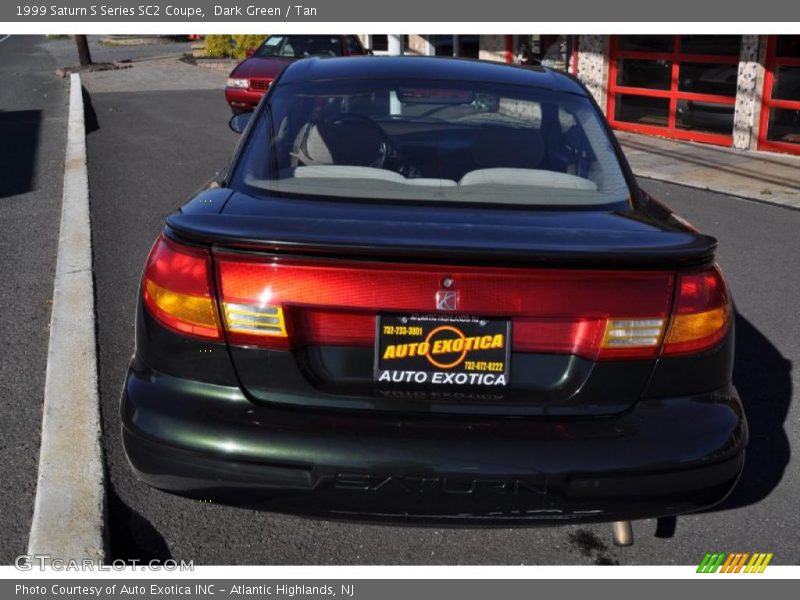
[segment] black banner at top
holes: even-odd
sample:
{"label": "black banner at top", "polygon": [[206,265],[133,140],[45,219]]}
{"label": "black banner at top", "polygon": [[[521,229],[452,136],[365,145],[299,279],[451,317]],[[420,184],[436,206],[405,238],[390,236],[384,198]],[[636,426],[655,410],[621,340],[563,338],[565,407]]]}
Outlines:
{"label": "black banner at top", "polygon": [[567,2],[528,2],[517,0],[463,0],[457,3],[450,0],[385,0],[381,2],[374,0],[111,0],[105,3],[97,0],[47,0],[43,2],[13,0],[0,3],[0,22],[57,23],[128,22],[132,23],[173,22],[209,23],[214,22],[268,23],[285,22],[434,22],[448,23],[463,22],[596,22],[600,23],[627,22],[739,22],[743,23],[766,22],[790,23],[800,21],[800,3],[783,0],[725,0],[673,0],[669,2],[634,0],[571,0]]}

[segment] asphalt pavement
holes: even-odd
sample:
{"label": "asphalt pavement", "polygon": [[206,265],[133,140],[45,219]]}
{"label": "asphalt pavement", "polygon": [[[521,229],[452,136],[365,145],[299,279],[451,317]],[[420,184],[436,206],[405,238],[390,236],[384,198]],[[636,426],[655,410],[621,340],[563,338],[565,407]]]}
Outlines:
{"label": "asphalt pavement", "polygon": [[[136,66],[127,74],[88,81],[87,138],[91,199],[103,442],[108,478],[110,559],[174,558],[212,564],[691,564],[709,550],[775,552],[774,564],[800,564],[800,517],[796,509],[800,486],[800,466],[790,460],[791,443],[800,433],[800,412],[791,399],[797,396],[800,337],[796,319],[800,288],[799,211],[664,183],[644,181],[642,185],[720,241],[719,259],[731,285],[738,313],[735,381],[745,401],[752,438],[742,482],[723,505],[703,514],[681,517],[671,538],[655,537],[655,521],[635,522],[635,545],[626,549],[611,546],[610,525],[575,525],[545,528],[438,528],[351,523],[229,507],[185,499],[151,489],[132,476],[119,441],[118,402],[133,343],[134,308],[142,263],[165,218],[225,163],[238,139],[226,126],[230,114],[220,90],[211,78],[191,90],[165,89]],[[63,151],[63,87],[60,118],[44,111],[39,131],[53,127],[44,138],[27,133],[36,151],[7,153],[0,160],[19,163],[16,175],[35,162],[34,176],[4,179],[17,182],[9,192],[0,180],[1,274],[8,283],[0,292],[3,314],[15,314],[15,319],[2,319],[3,339],[23,340],[0,350],[0,433],[0,474],[6,487],[0,515],[0,562],[7,563],[25,546],[35,479],[41,390],[34,387],[43,383],[48,311],[46,302],[52,283],[60,185],[52,168]],[[0,44],[0,78],[20,72],[30,88],[30,59],[41,71],[42,83],[69,53],[40,50],[65,41],[16,41],[13,37]],[[41,90],[24,97],[21,85],[11,93],[0,87],[0,109],[23,110],[42,105]]]}
{"label": "asphalt pavement", "polygon": [[47,50],[42,39],[0,36],[0,124],[0,287],[0,462],[0,485],[3,491],[0,506],[0,564],[8,564],[27,547],[36,481],[50,314],[60,213],[66,132],[66,95],[64,82],[54,76],[59,64]]}
{"label": "asphalt pavement", "polygon": [[[51,305],[59,230],[67,121],[68,81],[56,77],[56,69],[77,63],[77,52],[72,37],[23,36],[0,34],[0,201],[0,341],[0,447],[0,487],[3,491],[0,506],[0,564],[9,564],[27,548],[36,485]],[[162,44],[133,47],[102,46],[99,36],[90,36],[90,45],[96,61],[133,60],[134,68],[139,60],[151,61],[165,54],[173,56],[189,50],[189,44],[166,41]]]}
{"label": "asphalt pavement", "polygon": [[200,564],[684,564],[698,561],[707,550],[774,551],[774,563],[800,563],[799,520],[795,507],[800,488],[797,463],[789,463],[789,438],[798,436],[798,408],[790,412],[792,394],[798,383],[792,364],[800,355],[796,321],[800,260],[796,239],[800,226],[800,212],[673,185],[645,181],[643,185],[721,241],[720,260],[732,286],[739,314],[736,381],[746,401],[753,439],[742,484],[724,505],[705,514],[679,518],[673,538],[657,538],[655,521],[636,522],[634,547],[620,549],[610,545],[610,525],[545,528],[464,528],[406,527],[332,521],[228,507],[184,499],[148,488],[132,476],[120,446],[117,410],[122,383],[133,346],[133,313],[142,262],[165,217],[227,160],[237,139],[225,126],[230,113],[219,91],[94,93],[90,96],[98,127],[88,137],[97,295],[101,398],[104,422],[104,444],[110,480],[111,558],[189,558]]}

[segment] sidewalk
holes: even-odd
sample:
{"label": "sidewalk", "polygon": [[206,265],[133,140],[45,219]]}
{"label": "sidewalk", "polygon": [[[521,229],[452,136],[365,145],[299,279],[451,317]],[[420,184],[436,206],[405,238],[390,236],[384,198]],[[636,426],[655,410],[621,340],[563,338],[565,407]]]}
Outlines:
{"label": "sidewalk", "polygon": [[621,144],[635,174],[639,176],[756,200],[763,201],[800,209],[800,156],[737,150],[704,144],[671,140],[617,131],[615,133]]}
{"label": "sidewalk", "polygon": [[177,54],[138,59],[131,61],[132,68],[127,69],[87,73],[82,76],[84,84],[90,93],[126,92],[181,91],[187,92],[187,102],[191,101],[191,92],[198,90],[218,90],[221,98],[221,106],[225,106],[223,94],[227,73],[219,70],[202,69],[182,61]]}

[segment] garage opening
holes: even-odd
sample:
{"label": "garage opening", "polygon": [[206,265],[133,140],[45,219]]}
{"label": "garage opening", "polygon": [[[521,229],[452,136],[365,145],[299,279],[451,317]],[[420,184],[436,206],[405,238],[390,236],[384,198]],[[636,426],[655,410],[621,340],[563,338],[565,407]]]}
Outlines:
{"label": "garage opening", "polygon": [[790,36],[773,36],[768,37],[761,117],[758,140],[758,149],[800,154],[800,35]]}
{"label": "garage opening", "polygon": [[607,115],[613,127],[622,130],[729,146],[732,142],[741,35],[630,35],[612,37],[611,42]]}

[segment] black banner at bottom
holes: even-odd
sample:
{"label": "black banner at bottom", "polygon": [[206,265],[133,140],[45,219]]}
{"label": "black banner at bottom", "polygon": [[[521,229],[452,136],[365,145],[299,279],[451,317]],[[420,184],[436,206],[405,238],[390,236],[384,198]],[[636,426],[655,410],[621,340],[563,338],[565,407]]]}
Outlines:
{"label": "black banner at bottom", "polygon": [[[768,579],[757,576],[730,576],[691,574],[689,579],[627,579],[623,580],[607,579],[557,579],[308,579],[239,580],[235,579],[159,579],[149,580],[139,579],[121,580],[105,578],[93,580],[49,579],[3,580],[0,584],[0,597],[7,599],[85,600],[91,598],[106,600],[175,600],[235,598],[252,600],[277,598],[299,600],[323,600],[330,598],[369,600],[417,600],[451,598],[466,600],[541,598],[589,598],[604,597],[603,591],[621,598],[637,598],[646,597],[650,600],[673,600],[677,597],[690,597],[702,593],[724,594],[727,599],[750,597],[756,592],[755,585],[760,586],[757,593],[777,597],[790,597],[790,590],[796,592],[796,582],[789,579]],[[708,587],[711,580],[715,582],[713,593]],[[695,570],[691,567],[685,567],[689,574]]]}

